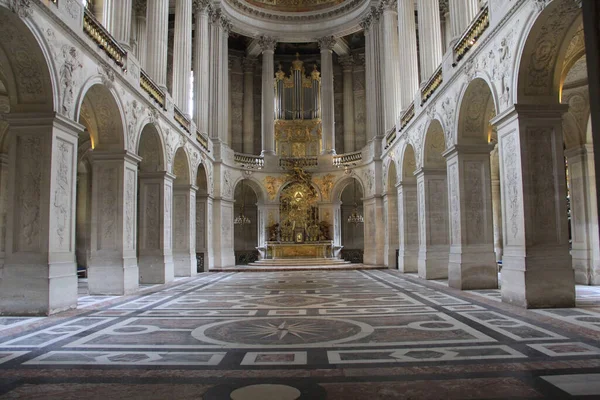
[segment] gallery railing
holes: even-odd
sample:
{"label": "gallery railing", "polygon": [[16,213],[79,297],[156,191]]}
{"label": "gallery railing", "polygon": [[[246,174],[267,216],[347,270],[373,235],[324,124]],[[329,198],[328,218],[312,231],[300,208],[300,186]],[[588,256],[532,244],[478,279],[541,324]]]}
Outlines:
{"label": "gallery railing", "polygon": [[90,11],[86,8],[84,11],[84,18],[83,27],[84,31],[117,65],[123,69],[125,68],[125,61],[127,54],[126,52],[110,34],[96,19]]}
{"label": "gallery railing", "polygon": [[234,153],[234,162],[238,164],[243,167],[250,168],[260,169],[264,167],[264,158],[259,156],[243,154],[241,153]]}
{"label": "gallery railing", "polygon": [[333,156],[333,165],[337,167],[350,166],[358,165],[357,164],[362,161],[362,152],[358,151],[360,152],[355,152],[338,155]]}
{"label": "gallery railing", "polygon": [[489,9],[488,5],[485,5],[470,25],[454,47],[455,59],[455,63],[452,65],[456,66],[457,64],[476,43],[483,33],[490,25],[489,13]]}

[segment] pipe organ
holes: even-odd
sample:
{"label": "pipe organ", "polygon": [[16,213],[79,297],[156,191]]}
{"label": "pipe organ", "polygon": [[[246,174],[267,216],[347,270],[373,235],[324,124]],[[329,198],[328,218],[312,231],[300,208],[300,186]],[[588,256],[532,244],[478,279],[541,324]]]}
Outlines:
{"label": "pipe organ", "polygon": [[292,63],[289,76],[287,77],[280,64],[278,70],[275,74],[275,132],[276,150],[279,155],[285,157],[302,157],[318,155],[321,147],[321,78],[316,63],[308,76],[305,71],[304,62],[299,59],[299,54],[296,54],[296,59]]}

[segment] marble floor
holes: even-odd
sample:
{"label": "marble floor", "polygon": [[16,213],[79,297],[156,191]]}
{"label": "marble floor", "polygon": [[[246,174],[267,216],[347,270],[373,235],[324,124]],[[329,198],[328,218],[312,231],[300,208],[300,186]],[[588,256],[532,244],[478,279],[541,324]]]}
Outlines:
{"label": "marble floor", "polygon": [[223,272],[208,273],[162,286],[149,287],[136,296],[109,298],[86,296],[83,288],[81,309],[40,319],[0,317],[0,399],[105,399],[110,398],[169,399],[447,399],[600,398],[600,289],[578,288],[581,308],[553,310],[523,310],[498,302],[498,291],[456,291],[439,282],[428,282],[390,270],[358,270],[350,271]]}

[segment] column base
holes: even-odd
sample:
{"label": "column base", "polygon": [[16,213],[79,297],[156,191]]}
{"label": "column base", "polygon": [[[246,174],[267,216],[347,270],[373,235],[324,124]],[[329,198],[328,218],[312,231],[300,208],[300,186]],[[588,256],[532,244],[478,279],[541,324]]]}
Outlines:
{"label": "column base", "polygon": [[88,286],[90,295],[124,295],[132,293],[139,289],[139,284],[138,282],[139,276],[138,266],[135,258],[120,261],[100,260],[95,260],[91,262],[88,268]]}
{"label": "column base", "polygon": [[498,268],[495,259],[495,253],[491,252],[471,251],[467,248],[457,249],[460,253],[451,251],[449,256],[448,273],[448,282],[450,287],[462,290],[493,289],[498,289]]}
{"label": "column base", "polygon": [[156,254],[140,254],[139,259],[139,282],[142,284],[163,284],[171,282],[174,280],[174,264],[172,255]]}
{"label": "column base", "polygon": [[197,262],[195,254],[185,253],[173,253],[174,273],[175,277],[191,277],[197,275]]}
{"label": "column base", "polygon": [[448,265],[449,259],[448,246],[443,246],[439,247],[431,246],[426,249],[419,251],[418,262],[418,271],[419,277],[427,280],[436,279],[443,279],[448,278]]}
{"label": "column base", "polygon": [[541,308],[570,308],[575,306],[575,285],[574,272],[571,266],[571,260],[569,256],[549,258],[545,257],[529,257],[505,256],[501,276],[501,293],[503,302],[530,309]]}
{"label": "column base", "polygon": [[398,270],[403,273],[409,273],[418,272],[418,248],[415,247],[414,249],[408,249],[400,250],[398,258]]}
{"label": "column base", "polygon": [[41,264],[4,264],[2,278],[0,282],[0,315],[48,315],[67,310],[77,308],[78,286],[76,272],[76,263]]}

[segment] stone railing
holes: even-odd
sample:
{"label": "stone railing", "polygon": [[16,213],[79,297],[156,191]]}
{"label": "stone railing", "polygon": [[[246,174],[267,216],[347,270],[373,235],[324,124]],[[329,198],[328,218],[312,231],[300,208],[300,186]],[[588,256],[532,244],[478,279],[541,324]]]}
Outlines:
{"label": "stone railing", "polygon": [[202,148],[204,148],[207,152],[211,152],[210,151],[208,144],[208,140],[206,136],[197,131],[196,133],[196,137],[198,141]]}
{"label": "stone railing", "polygon": [[234,162],[241,165],[242,167],[260,169],[264,167],[264,158],[260,156],[250,155],[238,153],[234,153]]}
{"label": "stone railing", "polygon": [[151,98],[157,102],[164,110],[165,108],[166,100],[166,96],[163,90],[159,88],[145,71],[141,69],[140,74],[140,87],[149,94]]}
{"label": "stone railing", "polygon": [[438,68],[421,91],[421,105],[423,105],[433,94],[439,87],[443,81],[442,68],[441,64]]}
{"label": "stone railing", "polygon": [[318,166],[318,158],[315,156],[311,157],[304,157],[280,158],[279,163],[280,168],[287,168],[298,167],[303,168],[310,167],[314,167]]}
{"label": "stone railing", "polygon": [[333,156],[333,165],[337,167],[350,166],[350,165],[354,166],[355,165],[362,161],[362,152],[361,151],[357,152],[349,153],[338,155]]}
{"label": "stone railing", "polygon": [[186,132],[190,133],[191,129],[191,122],[189,118],[176,106],[174,106],[174,118],[179,124]]}
{"label": "stone railing", "polygon": [[484,32],[490,26],[489,9],[488,5],[485,5],[470,25],[454,47],[455,59],[453,66],[456,66],[457,64],[474,45]]}
{"label": "stone railing", "polygon": [[414,100],[411,104],[402,115],[400,121],[401,119],[401,123],[399,131],[402,131],[414,117],[415,115],[415,111]]}
{"label": "stone railing", "polygon": [[84,17],[83,28],[85,33],[121,68],[125,68],[125,61],[127,53],[110,34],[95,18],[91,12],[86,8],[84,11]]}

